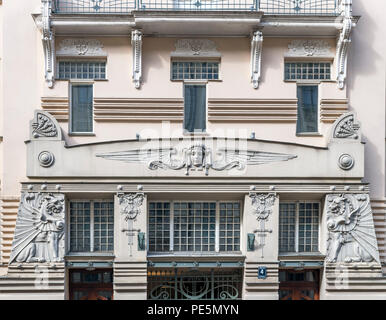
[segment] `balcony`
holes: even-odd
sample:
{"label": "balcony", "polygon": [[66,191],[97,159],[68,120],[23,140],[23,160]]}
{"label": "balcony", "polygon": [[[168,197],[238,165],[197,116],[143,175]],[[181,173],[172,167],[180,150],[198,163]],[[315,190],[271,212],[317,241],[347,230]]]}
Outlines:
{"label": "balcony", "polygon": [[53,4],[52,9],[55,14],[128,14],[134,11],[208,11],[225,11],[254,12],[262,12],[266,15],[295,15],[332,16],[336,16],[340,14],[339,6],[340,0],[53,0]]}

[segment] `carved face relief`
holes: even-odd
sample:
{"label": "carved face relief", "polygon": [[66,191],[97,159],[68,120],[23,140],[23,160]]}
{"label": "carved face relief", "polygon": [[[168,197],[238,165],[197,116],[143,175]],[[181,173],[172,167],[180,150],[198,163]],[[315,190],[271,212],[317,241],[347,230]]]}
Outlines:
{"label": "carved face relief", "polygon": [[203,165],[203,164],[205,149],[203,146],[193,146],[191,149],[191,154],[190,152],[191,157],[191,161],[194,166],[199,167]]}

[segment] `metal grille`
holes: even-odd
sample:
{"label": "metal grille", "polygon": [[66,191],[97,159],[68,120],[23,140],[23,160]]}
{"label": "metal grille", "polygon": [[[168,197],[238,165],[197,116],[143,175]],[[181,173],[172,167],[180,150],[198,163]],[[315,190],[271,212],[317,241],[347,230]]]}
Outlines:
{"label": "metal grille", "polygon": [[114,219],[114,202],[94,202],[94,251],[112,251],[113,249],[114,237],[113,239]]}
{"label": "metal grille", "polygon": [[299,203],[299,238],[298,242],[299,249],[298,247],[299,252],[317,252],[318,250],[319,214],[319,203]]}
{"label": "metal grille", "polygon": [[232,300],[241,299],[242,289],[242,269],[237,269],[226,272],[221,272],[216,270],[206,271],[182,271],[177,269],[173,270],[159,270],[155,269],[148,272],[148,299],[153,300],[186,300],[190,299],[199,300],[207,299],[216,300]]}
{"label": "metal grille", "polygon": [[215,251],[215,240],[216,218],[216,202],[174,202],[174,251]]}
{"label": "metal grille", "polygon": [[90,251],[91,240],[90,236],[91,218],[91,213],[90,202],[70,202],[70,251],[75,252],[86,252]]}
{"label": "metal grille", "polygon": [[58,66],[58,79],[62,80],[77,79],[96,79],[94,80],[102,79],[106,79],[106,62],[84,61],[80,62],[76,61],[59,61]]}
{"label": "metal grille", "polygon": [[53,12],[57,13],[70,14],[115,14],[128,13],[135,9],[136,7],[137,0],[53,0]]}
{"label": "metal grille", "polygon": [[338,15],[339,11],[338,0],[53,0],[53,12],[63,14],[125,14],[129,13],[133,10],[144,10],[197,11],[262,11],[266,14],[295,15]]}
{"label": "metal grille", "polygon": [[186,80],[190,79],[201,80],[215,80],[219,79],[219,62],[172,62],[172,80]]}
{"label": "metal grille", "polygon": [[219,238],[219,247],[220,251],[240,251],[240,203],[220,203],[220,215]]}
{"label": "metal grille", "polygon": [[161,252],[170,250],[170,202],[150,202],[149,205],[149,251],[157,251]]}
{"label": "metal grille", "polygon": [[317,202],[300,202],[296,203],[280,203],[279,228],[279,252],[318,252],[319,232],[319,212],[320,204]]}
{"label": "metal grille", "polygon": [[279,252],[295,252],[295,239],[296,217],[296,203],[280,203],[279,226]]}
{"label": "metal grille", "polygon": [[260,10],[267,14],[294,15],[339,15],[338,0],[259,0],[260,4],[259,6]]}
{"label": "metal grille", "polygon": [[70,201],[70,251],[75,252],[113,251],[114,235],[113,236],[114,222],[114,203],[110,201]]}
{"label": "metal grille", "polygon": [[315,62],[313,63],[285,63],[285,74],[284,76],[285,80],[331,80],[331,63],[327,62]]}

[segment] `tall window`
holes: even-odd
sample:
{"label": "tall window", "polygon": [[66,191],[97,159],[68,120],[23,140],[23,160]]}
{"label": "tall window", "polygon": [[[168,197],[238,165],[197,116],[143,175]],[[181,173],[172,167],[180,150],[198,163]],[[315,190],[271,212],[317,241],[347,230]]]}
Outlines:
{"label": "tall window", "polygon": [[298,85],[297,90],[298,105],[297,120],[297,133],[314,133],[318,132],[318,85]]}
{"label": "tall window", "polygon": [[71,95],[70,126],[70,133],[89,133],[93,132],[93,86],[89,84],[72,84],[71,87]]}
{"label": "tall window", "polygon": [[206,85],[184,84],[184,129],[189,132],[205,132],[206,128]]}
{"label": "tall window", "polygon": [[71,201],[70,204],[69,220],[70,230],[70,252],[100,252],[113,251],[113,247],[114,237],[113,233],[114,225],[114,203],[111,201]]}
{"label": "tall window", "polygon": [[149,202],[149,251],[157,252],[166,251],[174,251],[178,252],[191,251],[201,252],[232,251],[240,251],[240,235],[241,211],[239,202],[191,202],[178,201],[174,202]]}
{"label": "tall window", "polygon": [[290,202],[288,203],[280,203],[279,228],[279,250],[281,253],[308,252],[318,252],[319,232],[319,226],[320,204],[319,202]]}
{"label": "tall window", "polygon": [[187,82],[190,81],[197,81],[201,80],[204,82],[219,79],[219,61],[172,61],[171,66],[171,80],[181,80],[185,81],[184,88],[184,130],[187,132],[206,132],[207,107],[207,94],[206,83],[201,83]]}

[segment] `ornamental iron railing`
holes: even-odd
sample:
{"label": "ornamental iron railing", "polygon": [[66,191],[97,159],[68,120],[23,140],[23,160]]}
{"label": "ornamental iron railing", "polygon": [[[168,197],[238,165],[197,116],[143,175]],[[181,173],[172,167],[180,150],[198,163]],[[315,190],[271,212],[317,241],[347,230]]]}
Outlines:
{"label": "ornamental iron railing", "polygon": [[179,269],[168,269],[166,270],[154,269],[148,272],[148,299],[151,300],[236,300],[241,299],[242,289],[242,273],[241,268],[226,272],[220,272],[213,269],[209,271],[200,271],[196,270],[190,271],[183,271]]}
{"label": "ornamental iron railing", "polygon": [[136,10],[143,11],[149,10],[156,11],[160,10],[163,11],[262,11],[268,15],[339,15],[339,4],[341,0],[53,0],[53,12],[59,14],[126,14]]}

